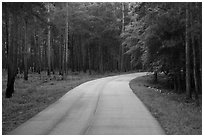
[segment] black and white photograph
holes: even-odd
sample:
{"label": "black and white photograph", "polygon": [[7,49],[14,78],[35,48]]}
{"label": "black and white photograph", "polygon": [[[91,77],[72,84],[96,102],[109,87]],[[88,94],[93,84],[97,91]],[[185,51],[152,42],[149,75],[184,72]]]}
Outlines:
{"label": "black and white photograph", "polygon": [[162,1],[92,1],[49,1],[34,2],[28,1],[19,2],[13,1],[1,1],[2,44],[1,48],[2,112],[2,135],[202,135],[202,1],[172,1],[168,2]]}

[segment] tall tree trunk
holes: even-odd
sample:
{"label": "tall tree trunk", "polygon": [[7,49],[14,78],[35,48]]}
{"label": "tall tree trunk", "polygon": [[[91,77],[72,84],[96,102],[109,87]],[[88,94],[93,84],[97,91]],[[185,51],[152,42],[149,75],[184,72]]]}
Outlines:
{"label": "tall tree trunk", "polygon": [[187,99],[191,99],[191,85],[190,70],[190,50],[189,35],[189,8],[188,10],[189,6],[187,2],[186,5],[186,34],[185,38],[186,42],[184,43],[186,43],[185,48],[186,54],[185,52],[186,56],[186,93]]}
{"label": "tall tree trunk", "polygon": [[[124,11],[125,7],[124,3],[122,1],[122,34],[124,32],[125,28],[124,24],[125,26],[125,15]],[[121,45],[121,64],[120,62],[121,67],[120,70],[123,71],[124,71],[124,45]]]}
{"label": "tall tree trunk", "polygon": [[68,24],[69,26],[68,21],[68,1],[66,4],[66,22],[65,35],[65,43],[66,47],[65,48],[65,72],[67,76],[68,73]]}
{"label": "tall tree trunk", "polygon": [[197,61],[196,57],[195,46],[195,40],[193,36],[191,36],[192,38],[192,44],[193,48],[192,46],[193,50],[193,74],[194,78],[195,90],[195,94],[196,104],[199,105],[198,92],[198,80],[197,73],[198,75],[197,68],[197,64],[196,59]]}
{"label": "tall tree trunk", "polygon": [[[200,31],[200,35],[198,37],[198,48],[197,48],[199,52],[199,57],[198,55],[199,59],[199,65],[197,69],[198,69],[198,74],[199,72],[198,77],[199,75],[198,80],[199,80],[198,84],[199,90],[198,89],[199,93],[202,93],[202,28]],[[196,3],[196,7],[200,13],[198,14],[200,15],[198,19],[199,24],[202,25],[202,3],[196,2],[195,5]]]}
{"label": "tall tree trunk", "polygon": [[[34,39],[34,51],[35,57],[34,55],[35,61],[35,69],[34,67],[35,72],[39,72],[39,53],[38,55],[39,51],[38,52],[39,48],[37,47],[39,47],[38,42],[37,31],[37,27],[35,24],[34,33],[34,37],[33,35]],[[36,23],[36,18],[34,18],[34,22],[36,25],[37,21]]]}
{"label": "tall tree trunk", "polygon": [[[17,71],[17,45],[18,47],[17,40],[17,30],[18,32],[17,17],[15,15],[11,16],[11,14],[7,11],[6,11],[7,16],[6,19],[7,25],[7,29],[6,27],[8,34],[6,37],[7,41],[7,55],[8,59],[7,63],[8,71],[8,76],[6,92],[5,94],[6,98],[10,98],[14,92],[14,86],[15,78]],[[12,24],[12,18],[14,19]]]}
{"label": "tall tree trunk", "polygon": [[41,72],[41,51],[40,53],[41,50],[40,49],[39,38],[37,34],[38,32],[38,30],[36,30],[35,35],[36,46],[37,54],[37,59],[36,57],[37,63],[37,71],[39,75]]}
{"label": "tall tree trunk", "polygon": [[28,80],[28,50],[27,45],[28,47],[27,43],[28,45],[27,40],[27,20],[25,17],[24,22],[25,26],[24,35],[24,80]]}
{"label": "tall tree trunk", "polygon": [[[50,56],[51,58],[50,53],[51,55],[51,49],[50,36],[51,34],[50,25],[48,25],[48,32],[47,45],[48,45],[47,50],[48,66],[47,71],[47,75],[50,76],[51,66],[51,61]],[[48,15],[50,12],[50,6],[48,2]],[[48,24],[50,21],[50,17],[48,17]]]}
{"label": "tall tree trunk", "polygon": [[[193,32],[191,32],[192,50],[193,48],[193,73],[195,88],[195,94],[196,104],[199,105],[198,92],[198,76],[197,78],[198,74],[197,69],[197,64],[196,60],[197,60],[196,54],[195,39]],[[193,31],[193,17],[192,13],[193,15],[192,10],[193,12],[192,6],[193,6],[191,2],[190,7],[191,10],[190,15],[191,28]]]}

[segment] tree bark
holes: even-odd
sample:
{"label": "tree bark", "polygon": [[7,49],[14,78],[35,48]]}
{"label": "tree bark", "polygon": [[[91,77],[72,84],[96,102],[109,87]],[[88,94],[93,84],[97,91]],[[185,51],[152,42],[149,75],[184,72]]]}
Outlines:
{"label": "tree bark", "polygon": [[74,49],[74,33],[72,33],[71,42],[71,46],[72,44],[70,52],[71,55],[70,55],[71,69],[73,73],[75,71],[74,66],[74,54],[75,56]]}
{"label": "tree bark", "polygon": [[[50,37],[51,34],[50,25],[48,25],[48,32],[47,45],[48,45],[47,50],[47,54],[48,62],[47,75],[50,76],[51,66],[51,61],[50,56],[51,50]],[[48,2],[48,15],[50,12],[50,6]],[[48,17],[48,24],[50,21],[50,17]]]}
{"label": "tree bark", "polygon": [[[123,71],[124,71],[124,45],[121,45],[121,64],[120,62],[121,67],[120,70]],[[123,2],[122,5],[122,34],[124,32],[125,28],[124,24],[125,26],[124,22],[125,24],[125,16],[124,9],[125,7],[123,6],[125,6]]]}
{"label": "tree bark", "polygon": [[[6,98],[11,98],[14,92],[14,86],[15,78],[17,71],[17,46],[18,48],[17,39],[17,30],[18,32],[17,17],[15,15],[11,16],[11,14],[7,11],[6,10],[7,17],[6,21],[8,25],[7,26],[7,35],[8,33],[7,38],[7,51],[8,58],[7,58],[8,76],[6,92],[5,94]],[[12,18],[14,19],[12,24]],[[15,43],[15,47],[14,45]]]}
{"label": "tree bark", "polygon": [[64,65],[65,67],[65,43],[63,39],[63,41],[62,44],[63,42],[62,47],[62,74],[64,80],[65,69]]}
{"label": "tree bark", "polygon": [[91,75],[91,57],[90,48],[90,44],[88,44],[88,61],[89,71],[89,75]]}
{"label": "tree bark", "polygon": [[80,44],[82,52],[82,62],[83,66],[82,64],[83,72],[86,73],[86,47],[84,46],[87,46],[83,43],[84,39],[80,37],[81,41],[80,39]]}
{"label": "tree bark", "polygon": [[187,2],[186,5],[186,34],[185,38],[186,42],[184,43],[186,44],[185,47],[186,54],[185,52],[186,56],[186,95],[187,99],[191,99],[192,98],[191,95],[191,90],[190,92],[191,88],[191,84],[190,71],[190,50],[189,35],[189,8],[188,10],[189,6]]}
{"label": "tree bark", "polygon": [[27,20],[25,17],[24,22],[25,26],[24,35],[24,80],[28,80],[28,63],[27,60],[28,62],[27,56],[28,58],[28,52],[27,43],[28,45],[27,40]]}
{"label": "tree bark", "polygon": [[[192,50],[193,48],[193,73],[195,88],[195,94],[196,104],[199,105],[198,92],[198,80],[197,73],[198,75],[197,68],[197,64],[196,60],[197,60],[196,54],[195,39],[193,32],[191,32]],[[190,15],[191,28],[193,31],[193,20],[192,9],[193,11],[192,6],[192,2],[190,5],[191,12]]]}
{"label": "tree bark", "polygon": [[98,43],[99,51],[99,61],[100,59],[99,64],[99,69],[100,73],[103,73],[103,56],[102,43],[101,45],[99,41]]}
{"label": "tree bark", "polygon": [[[62,43],[61,44],[60,42],[59,49],[59,75],[62,75]],[[61,39],[61,42],[62,42],[63,36],[61,34],[61,38],[60,36]]]}
{"label": "tree bark", "polygon": [[68,73],[68,24],[69,26],[68,21],[68,1],[66,4],[66,22],[65,35],[65,44],[66,48],[65,49],[65,72],[67,76]]}

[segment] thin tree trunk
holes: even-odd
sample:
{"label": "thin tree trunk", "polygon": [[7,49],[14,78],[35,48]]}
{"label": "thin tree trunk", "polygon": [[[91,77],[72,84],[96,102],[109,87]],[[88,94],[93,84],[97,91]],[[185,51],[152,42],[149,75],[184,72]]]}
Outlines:
{"label": "thin tree trunk", "polygon": [[[121,67],[120,70],[123,71],[124,71],[124,45],[121,45],[121,64],[120,62]],[[125,9],[124,5],[125,6],[123,2],[122,4],[122,33],[123,33],[125,29],[125,25],[124,27],[125,24],[124,24],[125,20],[124,7]]]}
{"label": "thin tree trunk", "polygon": [[27,49],[28,51],[27,44],[27,19],[24,19],[25,26],[24,35],[24,80],[28,80],[28,52]]}
{"label": "thin tree trunk", "polygon": [[188,3],[186,3],[186,38],[185,36],[186,44],[185,48],[186,54],[186,93],[187,99],[191,99],[191,90],[190,92],[191,88],[191,84],[190,71],[190,51],[189,36],[189,14]]}
{"label": "thin tree trunk", "polygon": [[[62,43],[60,43],[59,48],[59,75],[62,75]],[[61,41],[63,39],[61,34]]]}
{"label": "thin tree trunk", "polygon": [[100,54],[99,59],[100,59],[99,66],[100,73],[103,73],[103,56],[102,43],[101,45],[98,41],[99,52],[99,56]]}
{"label": "thin tree trunk", "polygon": [[[34,50],[35,57],[34,55],[35,61],[35,69],[34,67],[35,72],[38,72],[39,70],[39,56],[38,52],[39,54],[38,49],[38,45],[39,47],[38,43],[37,32],[37,27],[35,24],[34,33],[34,37],[33,35],[34,39],[34,44],[35,48],[34,46],[35,52]],[[34,18],[34,22],[36,25],[37,21],[36,23],[36,18]]]}
{"label": "thin tree trunk", "polygon": [[197,73],[198,75],[197,68],[196,57],[195,46],[195,42],[193,41],[195,41],[192,35],[192,39],[193,53],[193,71],[194,75],[193,73],[194,78],[195,90],[195,97],[197,105],[199,105],[198,92],[198,80]]}
{"label": "thin tree trunk", "polygon": [[37,55],[37,59],[36,57],[37,63],[37,71],[39,75],[41,71],[41,65],[40,60],[41,62],[41,57],[40,48],[39,39],[37,35],[37,31],[36,29],[36,33],[35,37],[36,41]]}
{"label": "thin tree trunk", "polygon": [[[199,105],[198,92],[198,80],[197,73],[198,75],[197,68],[197,64],[196,59],[197,61],[196,54],[195,39],[192,31],[191,34],[191,39],[192,43],[193,55],[193,73],[195,88],[195,94],[196,104]],[[193,29],[193,20],[192,9],[193,11],[192,6],[192,2],[190,6],[191,7],[191,11],[190,16],[191,22],[190,20],[191,24],[191,28]]]}
{"label": "thin tree trunk", "polygon": [[65,59],[65,46],[63,41],[62,48],[62,75],[64,79],[64,75],[65,67],[64,69]]}
{"label": "thin tree trunk", "polygon": [[82,62],[83,66],[82,64],[83,70],[83,72],[86,73],[86,51],[85,44],[81,42],[84,41],[83,37],[80,37],[80,44],[82,52]]}
{"label": "thin tree trunk", "polygon": [[[48,25],[48,32],[47,45],[48,45],[47,50],[47,54],[48,62],[47,75],[50,76],[51,66],[51,61],[50,56],[51,50],[50,37],[51,34],[50,25]],[[48,2],[48,15],[50,12],[50,6]],[[48,17],[48,24],[50,21],[50,17]]]}
{"label": "thin tree trunk", "polygon": [[73,39],[74,35],[72,32],[71,39],[71,44],[70,48],[71,46],[70,55],[70,63],[71,63],[70,67],[72,72],[74,72],[74,37]]}
{"label": "thin tree trunk", "polygon": [[65,72],[67,76],[68,73],[68,24],[69,26],[68,21],[68,1],[66,4],[66,23],[65,36],[65,46],[66,44],[65,53]]}
{"label": "thin tree trunk", "polygon": [[38,40],[39,38],[39,44],[38,48],[39,60],[38,58],[39,63],[39,67],[38,74],[40,74],[42,69],[42,63],[41,62],[42,60],[43,48],[41,48],[41,40],[39,36]]}
{"label": "thin tree trunk", "polygon": [[[198,37],[198,43],[199,57],[199,65],[197,69],[198,69],[199,75],[198,73],[199,78],[198,76],[199,79],[199,83],[198,81],[199,85],[198,83],[199,91],[198,89],[199,93],[202,93],[202,28],[200,31],[200,35]],[[201,13],[198,15],[200,15],[198,20],[201,26],[202,24],[202,3],[200,3],[196,2],[196,5],[199,10]]]}
{"label": "thin tree trunk", "polygon": [[89,75],[91,75],[91,56],[90,49],[90,45],[88,43],[88,59],[89,71]]}

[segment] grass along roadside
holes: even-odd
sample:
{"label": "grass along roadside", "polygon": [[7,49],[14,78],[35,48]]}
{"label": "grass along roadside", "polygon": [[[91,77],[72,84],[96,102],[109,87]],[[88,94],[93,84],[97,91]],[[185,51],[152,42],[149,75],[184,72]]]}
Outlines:
{"label": "grass along roadside", "polygon": [[[184,99],[186,95],[182,94],[177,94],[170,90],[163,87],[163,85],[151,83],[153,75],[148,75],[146,76],[145,76],[134,79],[130,82],[130,86],[134,93],[136,94],[149,110],[152,114],[159,122],[164,129],[166,133],[166,134],[177,135],[201,135],[202,133],[202,106],[196,106],[196,104],[192,102],[190,103],[185,103]],[[159,79],[162,84],[162,78],[159,78]],[[157,88],[149,88],[152,87],[159,87],[159,89]]]}
{"label": "grass along roadside", "polygon": [[40,75],[36,74],[29,74],[29,79],[28,81],[24,81],[22,76],[17,76],[20,77],[16,79],[15,84],[15,92],[12,98],[8,99],[4,96],[5,94],[7,78],[5,73],[3,73],[2,78],[2,135],[6,134],[20,125],[56,101],[70,90],[75,87],[87,81],[89,81],[98,78],[105,77],[103,76],[115,75],[115,73],[100,75],[96,74],[92,75],[84,74],[86,73],[69,74],[66,80],[60,80],[59,76],[57,75],[52,75],[51,77],[47,77],[45,72]]}

